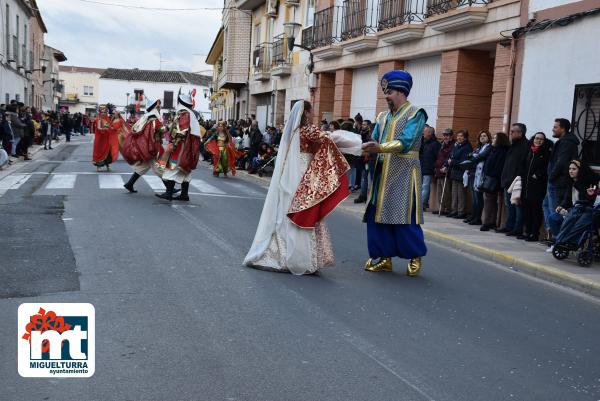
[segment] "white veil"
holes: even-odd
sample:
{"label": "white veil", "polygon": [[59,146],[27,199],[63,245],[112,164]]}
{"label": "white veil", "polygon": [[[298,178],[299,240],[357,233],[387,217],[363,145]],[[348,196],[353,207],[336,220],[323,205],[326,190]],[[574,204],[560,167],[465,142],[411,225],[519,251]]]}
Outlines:
{"label": "white veil", "polygon": [[[313,254],[311,247],[313,230],[300,228],[291,222],[287,215],[293,197],[306,169],[300,158],[300,125],[304,109],[304,101],[298,101],[293,107],[283,133],[271,181],[253,243],[244,261],[245,265],[259,265],[281,270],[288,270],[296,275],[314,271]],[[277,245],[274,251],[272,240]],[[268,250],[270,255],[266,255]]]}

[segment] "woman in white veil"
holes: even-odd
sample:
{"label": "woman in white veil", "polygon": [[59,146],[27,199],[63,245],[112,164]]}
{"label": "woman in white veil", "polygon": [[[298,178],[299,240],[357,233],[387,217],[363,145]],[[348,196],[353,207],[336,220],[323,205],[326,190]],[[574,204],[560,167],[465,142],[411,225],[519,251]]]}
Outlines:
{"label": "woman in white veil", "polygon": [[244,261],[244,265],[266,270],[289,272],[297,275],[314,273],[320,268],[334,265],[334,259],[328,232],[322,219],[349,195],[346,173],[350,168],[342,155],[326,134],[308,122],[312,120],[312,108],[309,102],[299,100],[293,107],[283,133],[270,185],[253,243]]}

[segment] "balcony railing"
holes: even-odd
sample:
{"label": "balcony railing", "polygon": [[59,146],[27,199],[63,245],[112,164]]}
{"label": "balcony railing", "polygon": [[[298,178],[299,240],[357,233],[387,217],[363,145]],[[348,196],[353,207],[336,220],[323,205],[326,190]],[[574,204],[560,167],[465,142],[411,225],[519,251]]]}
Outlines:
{"label": "balcony railing", "polygon": [[341,24],[343,7],[337,6],[333,6],[315,13],[314,17],[313,30],[314,47],[321,47],[333,44],[341,39]]}
{"label": "balcony railing", "polygon": [[426,16],[427,10],[428,0],[380,0],[379,7],[379,20],[378,29],[379,31],[399,26],[404,24],[417,23],[422,22]]}
{"label": "balcony railing", "polygon": [[494,0],[429,0],[427,8],[427,16],[439,15],[445,13],[454,8],[486,5],[492,2]]}
{"label": "balcony railing", "polygon": [[281,34],[273,38],[272,51],[272,65],[277,66],[289,63],[289,59],[288,44],[287,36],[285,34]]}
{"label": "balcony railing", "polygon": [[302,30],[302,40],[301,42],[302,46],[311,49],[314,47],[313,25]]}
{"label": "balcony railing", "polygon": [[341,39],[346,40],[365,35],[373,34],[377,31],[378,5],[378,0],[345,0],[343,4],[342,26]]}
{"label": "balcony railing", "polygon": [[255,73],[269,72],[271,68],[271,61],[272,43],[262,43],[257,46],[253,53],[253,67]]}

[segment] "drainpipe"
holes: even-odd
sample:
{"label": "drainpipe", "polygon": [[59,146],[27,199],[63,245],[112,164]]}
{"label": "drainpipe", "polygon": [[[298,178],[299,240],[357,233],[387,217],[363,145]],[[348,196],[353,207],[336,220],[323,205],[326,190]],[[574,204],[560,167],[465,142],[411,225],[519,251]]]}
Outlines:
{"label": "drainpipe", "polygon": [[510,122],[511,122],[512,105],[514,85],[514,81],[516,58],[516,50],[517,44],[515,38],[512,37],[510,47],[510,57],[509,72],[507,80],[506,87],[504,106],[503,117],[503,122],[502,131],[506,133],[508,132]]}

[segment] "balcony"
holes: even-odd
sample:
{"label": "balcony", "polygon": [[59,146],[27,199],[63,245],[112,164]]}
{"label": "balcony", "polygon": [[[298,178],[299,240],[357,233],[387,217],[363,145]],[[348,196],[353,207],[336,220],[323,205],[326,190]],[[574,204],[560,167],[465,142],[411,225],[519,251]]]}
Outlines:
{"label": "balcony", "polygon": [[447,32],[472,27],[484,23],[487,17],[487,5],[493,0],[430,0],[427,10],[427,23],[431,28],[441,32]]}
{"label": "balcony", "polygon": [[315,13],[314,17],[314,21],[312,29],[313,37],[313,45],[315,49],[312,54],[321,59],[325,59],[337,57],[341,55],[343,50],[340,46],[336,45],[341,39],[341,23],[342,7],[337,6],[333,6]]}
{"label": "balcony", "polygon": [[313,26],[311,26],[302,30],[302,34],[301,43],[304,47],[311,49],[315,47],[314,45]]}
{"label": "balcony", "polygon": [[426,17],[427,7],[428,0],[405,0],[401,1],[395,0],[381,0],[379,5],[378,34],[381,40],[390,44],[397,44],[421,38],[425,30],[425,24],[422,23]]}
{"label": "balcony", "polygon": [[262,43],[256,47],[253,53],[253,74],[254,80],[259,81],[266,81],[270,80],[271,76],[270,72],[271,68],[271,59],[272,43]]}
{"label": "balcony", "polygon": [[282,77],[290,75],[292,66],[289,59],[288,42],[287,37],[284,33],[275,37],[272,47],[272,67],[271,76],[277,76]]}
{"label": "balcony", "polygon": [[378,39],[375,35],[378,27],[378,0],[368,0],[364,1],[356,0],[345,0],[344,3],[342,16],[341,41],[348,41],[343,44],[343,48],[351,52],[360,52],[377,48],[378,43]]}

